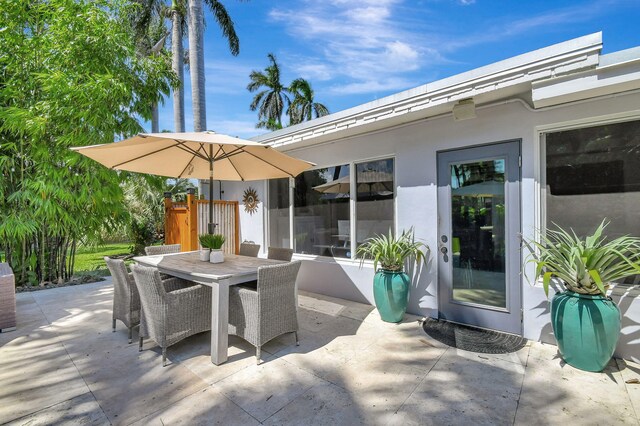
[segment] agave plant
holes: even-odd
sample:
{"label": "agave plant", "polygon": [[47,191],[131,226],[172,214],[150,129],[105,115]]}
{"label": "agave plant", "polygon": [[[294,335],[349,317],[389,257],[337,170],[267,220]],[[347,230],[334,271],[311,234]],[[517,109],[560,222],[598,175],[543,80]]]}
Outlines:
{"label": "agave plant", "polygon": [[581,294],[595,295],[599,294],[605,295],[610,283],[633,275],[640,274],[640,238],[625,236],[608,241],[602,233],[609,223],[605,218],[592,235],[583,239],[578,237],[573,230],[569,232],[556,225],[556,229],[547,231],[541,238],[540,242],[530,241],[525,242],[531,254],[528,263],[536,264],[535,279],[542,277],[544,290],[548,297],[550,280],[557,277],[566,289]]}
{"label": "agave plant", "polygon": [[217,250],[221,248],[225,241],[225,237],[220,234],[199,234],[199,240],[202,247],[207,248],[214,250]]}
{"label": "agave plant", "polygon": [[426,244],[414,240],[413,227],[407,231],[403,231],[401,235],[396,239],[389,230],[388,236],[380,235],[367,239],[364,244],[358,247],[357,253],[361,258],[361,267],[366,259],[372,259],[374,264],[374,270],[376,270],[379,262],[381,269],[389,271],[402,271],[406,260],[413,257],[417,263],[422,262],[426,265],[429,248]]}

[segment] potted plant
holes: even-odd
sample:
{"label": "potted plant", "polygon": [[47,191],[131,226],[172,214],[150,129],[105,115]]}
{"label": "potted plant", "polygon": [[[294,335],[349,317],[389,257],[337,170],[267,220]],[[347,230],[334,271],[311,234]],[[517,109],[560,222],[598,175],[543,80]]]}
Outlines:
{"label": "potted plant", "polygon": [[361,258],[361,267],[366,259],[372,259],[375,272],[373,285],[374,289],[374,300],[383,322],[398,322],[402,321],[407,306],[410,283],[410,278],[404,271],[405,262],[409,259],[418,263],[422,262],[426,265],[429,249],[425,244],[414,240],[413,228],[407,231],[403,231],[399,237],[395,238],[389,230],[388,236],[380,235],[369,239],[357,249],[357,253]]}
{"label": "potted plant", "polygon": [[559,352],[567,363],[582,370],[597,372],[604,370],[614,353],[621,329],[621,318],[619,308],[606,293],[611,283],[640,273],[640,238],[625,236],[610,240],[602,234],[608,223],[604,219],[594,233],[586,238],[580,238],[573,231],[569,232],[557,226],[555,230],[547,230],[546,235],[541,236],[541,242],[531,241],[526,243],[531,255],[528,261],[535,264],[535,279],[541,278],[545,293],[548,297],[550,283],[553,278],[563,291],[556,293],[551,302],[551,322],[558,345]]}
{"label": "potted plant", "polygon": [[199,238],[200,243],[203,248],[200,255],[202,260],[204,260],[203,251],[206,250],[210,250],[209,258],[207,259],[212,263],[220,263],[224,261],[224,255],[221,248],[225,241],[225,237],[220,234],[201,234]]}
{"label": "potted plant", "polygon": [[201,246],[200,253],[200,260],[203,261],[208,262],[210,259],[210,254],[211,250],[209,246],[210,244],[210,234],[203,234],[198,237]]}

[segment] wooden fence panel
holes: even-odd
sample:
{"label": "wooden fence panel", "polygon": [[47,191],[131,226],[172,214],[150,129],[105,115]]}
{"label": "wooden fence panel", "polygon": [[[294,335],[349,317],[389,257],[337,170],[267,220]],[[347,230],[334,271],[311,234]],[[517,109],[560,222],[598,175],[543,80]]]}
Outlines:
{"label": "wooden fence panel", "polygon": [[188,224],[189,212],[185,205],[174,205],[165,212],[165,235],[164,244],[181,244],[181,251],[191,251],[191,245],[190,234],[188,228]]}

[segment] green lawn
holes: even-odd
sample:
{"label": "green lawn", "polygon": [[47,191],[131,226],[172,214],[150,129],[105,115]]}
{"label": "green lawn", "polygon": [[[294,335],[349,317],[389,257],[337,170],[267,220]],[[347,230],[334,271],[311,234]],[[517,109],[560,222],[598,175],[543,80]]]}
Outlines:
{"label": "green lawn", "polygon": [[129,254],[131,245],[130,243],[116,243],[114,244],[108,244],[96,247],[82,247],[77,249],[75,260],[75,271],[73,272],[80,274],[89,272],[101,275],[109,275],[103,258],[104,256],[121,255]]}

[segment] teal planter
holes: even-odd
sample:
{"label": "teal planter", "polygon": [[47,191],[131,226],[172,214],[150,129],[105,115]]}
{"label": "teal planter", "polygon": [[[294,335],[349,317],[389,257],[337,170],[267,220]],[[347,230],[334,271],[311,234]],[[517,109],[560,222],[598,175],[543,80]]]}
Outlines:
{"label": "teal planter", "polygon": [[621,324],[621,317],[619,307],[608,298],[598,295],[584,295],[568,291],[554,295],[551,304],[551,313],[552,325],[560,353],[567,363],[581,370],[599,372],[604,369],[612,357],[620,334]]}
{"label": "teal planter", "polygon": [[387,322],[396,323],[402,321],[407,307],[410,282],[408,275],[402,272],[397,272],[382,270],[378,270],[374,277],[374,299],[378,310],[383,321]]}

